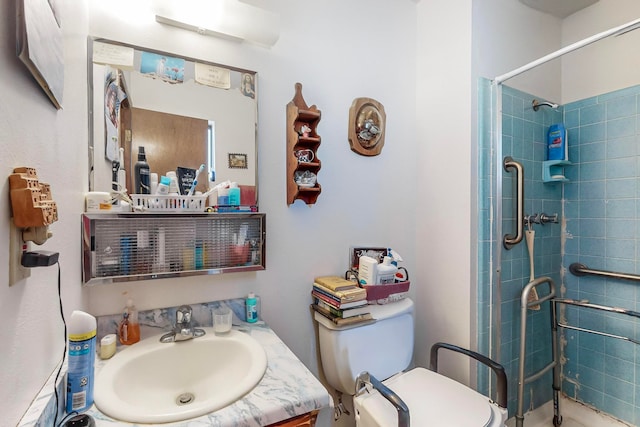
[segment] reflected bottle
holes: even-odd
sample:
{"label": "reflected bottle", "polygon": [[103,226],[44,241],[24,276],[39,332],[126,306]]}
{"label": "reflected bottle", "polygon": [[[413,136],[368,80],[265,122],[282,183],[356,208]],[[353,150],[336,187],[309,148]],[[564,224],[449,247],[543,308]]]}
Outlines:
{"label": "reflected bottle", "polygon": [[134,194],[150,194],[150,167],[146,160],[146,156],[144,146],[139,146],[138,155],[138,160],[135,165],[135,183]]}

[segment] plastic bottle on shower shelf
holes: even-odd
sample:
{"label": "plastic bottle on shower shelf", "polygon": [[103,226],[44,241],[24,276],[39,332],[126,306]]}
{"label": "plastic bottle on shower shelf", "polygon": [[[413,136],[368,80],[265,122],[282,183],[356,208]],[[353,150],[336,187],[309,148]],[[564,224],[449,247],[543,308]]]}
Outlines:
{"label": "plastic bottle on shower shelf", "polygon": [[563,123],[550,125],[547,135],[547,160],[555,160],[568,161],[567,131]]}

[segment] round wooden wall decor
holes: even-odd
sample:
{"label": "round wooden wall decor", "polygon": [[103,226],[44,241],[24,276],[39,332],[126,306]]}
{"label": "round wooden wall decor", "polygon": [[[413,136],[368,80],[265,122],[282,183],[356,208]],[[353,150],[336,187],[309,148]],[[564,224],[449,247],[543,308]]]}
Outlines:
{"label": "round wooden wall decor", "polygon": [[384,144],[384,138],[386,115],[384,111],[384,107],[376,100],[369,98],[355,98],[350,109],[349,120],[349,129],[348,133],[351,150],[359,154],[366,156],[374,156],[380,154]]}

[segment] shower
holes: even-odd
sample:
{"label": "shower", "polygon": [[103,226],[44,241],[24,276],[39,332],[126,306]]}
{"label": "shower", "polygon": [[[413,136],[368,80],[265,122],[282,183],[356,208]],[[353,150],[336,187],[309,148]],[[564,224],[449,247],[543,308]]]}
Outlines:
{"label": "shower", "polygon": [[[598,285],[570,275],[567,265],[583,257],[600,263],[598,254],[587,252],[595,244],[608,245],[605,237],[618,236],[620,240],[606,246],[612,257],[630,261],[612,269],[635,268],[634,249],[635,241],[626,237],[623,230],[635,217],[627,219],[624,207],[638,196],[627,193],[625,187],[636,180],[635,171],[629,172],[627,166],[635,157],[626,158],[625,143],[634,148],[637,115],[636,98],[640,96],[640,87],[625,89],[581,102],[559,105],[505,86],[506,81],[552,60],[609,37],[621,35],[638,28],[640,18],[572,44],[492,80],[486,87],[491,94],[490,108],[494,113],[491,125],[492,177],[489,190],[492,216],[489,279],[490,285],[488,290],[491,306],[487,317],[490,330],[486,350],[496,360],[508,367],[509,389],[515,389],[517,355],[511,349],[518,348],[521,341],[518,336],[520,294],[529,280],[527,251],[518,239],[510,251],[503,246],[503,230],[522,229],[525,212],[560,213],[559,223],[539,228],[536,238],[536,276],[549,276],[558,286],[558,292],[573,297],[581,297],[590,288],[580,288],[579,283],[589,283],[596,299],[599,295]],[[575,156],[574,165],[569,162],[553,166],[563,168],[563,174],[551,173],[554,182],[544,182],[540,170],[544,165],[544,133],[550,124],[566,122],[573,131],[569,145],[577,153],[581,142],[592,144],[586,147],[584,157]],[[539,311],[526,313],[527,333],[536,340],[536,345],[527,349],[528,370],[536,371],[551,358],[551,341],[548,321],[550,308],[548,304]],[[632,403],[631,417],[609,406],[601,407],[588,394],[588,382],[577,374],[584,366],[577,366],[571,353],[563,365],[562,392],[567,395],[628,422],[635,422]],[[525,389],[526,405],[530,411],[552,400],[550,373],[530,382]],[[522,161],[528,197],[520,209],[515,208],[515,193],[518,186],[504,163],[509,156]],[[589,159],[601,138],[613,138],[616,131],[620,137],[610,142],[609,154],[617,156],[606,169],[601,164],[607,160]],[[606,282],[613,298],[612,304],[624,304],[627,293],[635,292],[633,285]],[[590,342],[576,331],[564,332],[561,353],[567,345],[578,345],[577,340]],[[576,307],[565,307],[559,315],[573,320],[576,316]],[[618,113],[628,99],[633,98],[633,113]],[[512,393],[509,402],[510,415],[515,415],[516,401]],[[623,124],[633,122],[633,135],[627,135]],[[588,182],[580,183],[581,174],[594,173]],[[608,187],[604,206],[606,182],[620,184],[620,188]],[[589,204],[596,194],[601,196],[602,203]],[[527,109],[516,111],[514,105],[532,105]],[[617,358],[603,349],[603,358]],[[615,379],[615,373],[607,373],[603,367],[602,374]],[[604,223],[611,212],[614,216],[612,221]],[[502,109],[505,98],[510,108]],[[582,242],[583,252],[579,252],[578,242]],[[581,218],[596,218],[589,223]],[[602,262],[617,262],[602,257]],[[597,391],[608,398],[605,391]],[[608,123],[611,118],[620,121]],[[516,128],[522,132],[516,136]],[[601,229],[604,237],[597,234]]]}
{"label": "shower", "polygon": [[538,101],[537,99],[533,99],[532,103],[532,107],[534,111],[539,111],[540,107],[544,106],[552,108],[553,110],[557,110],[558,108],[558,104],[553,103],[545,101]]}

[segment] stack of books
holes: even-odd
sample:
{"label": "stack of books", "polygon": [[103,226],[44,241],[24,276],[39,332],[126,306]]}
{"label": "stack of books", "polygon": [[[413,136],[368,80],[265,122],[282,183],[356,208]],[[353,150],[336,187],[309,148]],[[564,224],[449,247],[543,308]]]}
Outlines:
{"label": "stack of books", "polygon": [[356,283],[337,276],[322,276],[315,278],[311,294],[314,298],[313,309],[336,324],[342,326],[356,323],[372,321],[372,317],[367,302],[367,295],[366,290],[360,287]]}

